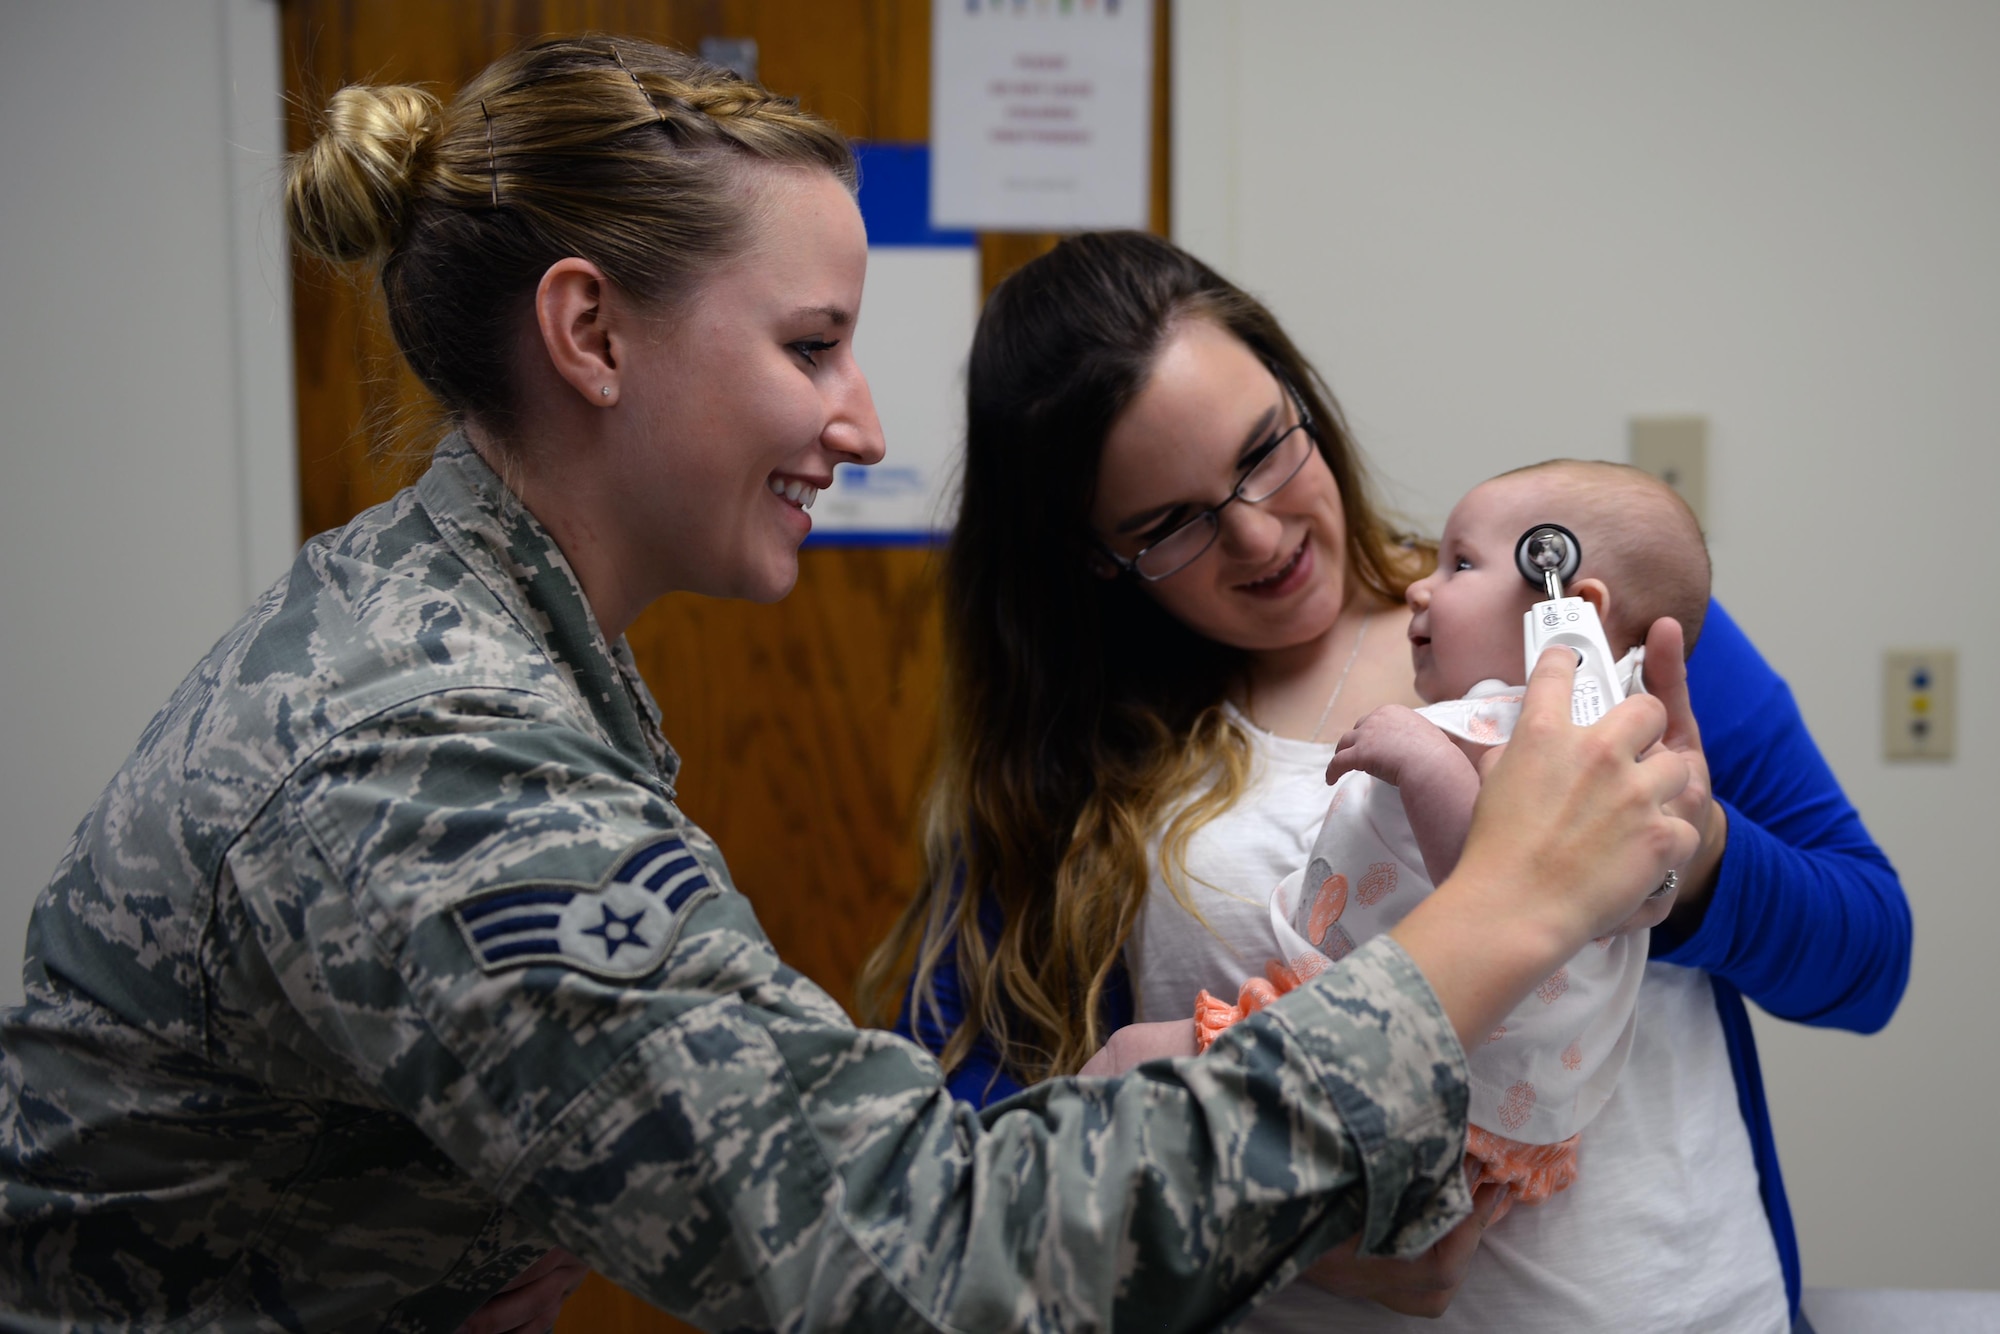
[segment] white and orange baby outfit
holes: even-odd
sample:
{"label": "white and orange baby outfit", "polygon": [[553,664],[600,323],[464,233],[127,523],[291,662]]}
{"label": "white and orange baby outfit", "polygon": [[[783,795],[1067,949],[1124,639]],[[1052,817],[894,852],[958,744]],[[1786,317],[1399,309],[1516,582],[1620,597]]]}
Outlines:
{"label": "white and orange baby outfit", "polygon": [[[1478,1168],[1473,1184],[1495,1180],[1510,1187],[1509,1202],[1538,1203],[1575,1180],[1578,1134],[1609,1099],[1633,1041],[1637,998],[1648,954],[1648,932],[1640,931],[1598,938],[1543,982],[1469,1056],[1471,1075],[1468,1156]],[[1394,925],[1433,889],[1397,787],[1352,771],[1338,781],[1306,867],[1287,876],[1270,896],[1271,957],[1264,974],[1244,983],[1235,1006],[1201,991],[1195,1013],[1198,1045],[1204,1049],[1216,1033]],[[1488,680],[1462,698],[1419,709],[1419,714],[1452,735],[1476,745],[1499,745],[1511,735],[1519,714],[1522,688]],[[1618,664],[1621,679],[1637,679],[1638,649]]]}

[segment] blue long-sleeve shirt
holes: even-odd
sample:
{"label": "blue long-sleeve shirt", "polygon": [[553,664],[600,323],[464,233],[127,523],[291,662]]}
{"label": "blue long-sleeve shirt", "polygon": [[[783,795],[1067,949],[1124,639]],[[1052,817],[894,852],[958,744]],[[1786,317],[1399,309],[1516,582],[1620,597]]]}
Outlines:
{"label": "blue long-sleeve shirt", "polygon": [[[1910,913],[1899,879],[1844,795],[1809,734],[1788,688],[1722,608],[1711,601],[1700,641],[1689,663],[1689,686],[1716,797],[1728,812],[1728,838],[1716,885],[1697,926],[1683,934],[1664,927],[1653,931],[1652,957],[1709,972],[1767,1212],[1795,1316],[1800,1292],[1799,1256],[1744,998],[1780,1018],[1867,1033],[1887,1024],[1908,981],[1912,933]],[[948,1081],[955,1096],[982,1106],[1023,1087],[999,1065],[997,1049],[984,1037]],[[933,977],[942,1024],[925,1015],[915,1024],[907,1005],[898,1029],[938,1051],[964,1013],[954,957],[948,953]],[[1108,1030],[1132,1022],[1135,1008],[1128,980],[1121,971],[1107,991],[1104,1017]],[[982,905],[982,926],[997,937],[998,912],[990,900]]]}

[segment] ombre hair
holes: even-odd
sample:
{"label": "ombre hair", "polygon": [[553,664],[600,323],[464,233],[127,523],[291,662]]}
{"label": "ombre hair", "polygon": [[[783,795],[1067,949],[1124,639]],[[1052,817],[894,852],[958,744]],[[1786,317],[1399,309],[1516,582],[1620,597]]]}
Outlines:
{"label": "ombre hair", "polygon": [[1100,578],[1089,519],[1106,435],[1145,385],[1172,330],[1188,320],[1209,320],[1239,339],[1299,395],[1342,498],[1351,593],[1395,602],[1429,568],[1435,549],[1400,538],[1382,518],[1343,416],[1330,391],[1262,304],[1168,241],[1141,232],[1076,236],[1019,270],[994,291],[977,326],[968,373],[968,429],[961,507],[944,563],[944,676],[939,763],[926,808],[927,881],[862,974],[863,1012],[886,1018],[914,966],[911,1018],[920,1032],[941,1030],[934,976],[945,958],[955,961],[965,1019],[943,1042],[942,1064],[955,1068],[985,1039],[1009,1073],[1025,1082],[1076,1071],[1104,1042],[1103,999],[1148,891],[1148,844],[1156,837],[1175,894],[1189,837],[1240,797],[1249,775],[1249,739],[1222,707],[1246,668],[1247,653],[1202,637],[1161,609],[1132,578]]}

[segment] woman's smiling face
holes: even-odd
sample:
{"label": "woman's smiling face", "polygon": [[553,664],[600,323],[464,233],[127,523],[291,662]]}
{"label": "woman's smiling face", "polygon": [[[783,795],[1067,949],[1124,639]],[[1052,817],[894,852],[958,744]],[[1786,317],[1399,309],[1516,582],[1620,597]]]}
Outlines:
{"label": "woman's smiling face", "polygon": [[851,351],[866,269],[866,240],[858,210],[843,185],[828,172],[774,169],[758,172],[744,187],[758,193],[754,239],[666,320],[657,337],[638,344],[621,393],[635,426],[621,462],[626,478],[620,519],[647,562],[670,588],[767,602],[783,597],[797,579],[797,549],[812,527],[806,509],[840,462],[871,464],[883,455],[882,433],[866,380]]}
{"label": "woman's smiling face", "polygon": [[[1105,438],[1090,521],[1107,548],[1128,559],[1168,531],[1227,498],[1244,475],[1246,457],[1298,420],[1298,407],[1274,374],[1243,342],[1209,319],[1190,317],[1172,328],[1144,385]],[[1196,561],[1163,579],[1141,585],[1158,604],[1190,629],[1222,644],[1254,652],[1298,646],[1327,633],[1342,610],[1346,588],[1345,524],[1338,485],[1316,448],[1296,476],[1262,503],[1234,502],[1220,512],[1217,539]]]}

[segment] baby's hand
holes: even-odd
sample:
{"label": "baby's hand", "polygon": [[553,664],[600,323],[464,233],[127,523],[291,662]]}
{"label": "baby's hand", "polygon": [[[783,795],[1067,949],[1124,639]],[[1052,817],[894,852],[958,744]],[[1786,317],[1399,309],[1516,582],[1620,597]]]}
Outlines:
{"label": "baby's hand", "polygon": [[1338,741],[1336,753],[1325,774],[1329,785],[1348,772],[1359,770],[1400,788],[1416,770],[1452,760],[1464,762],[1448,734],[1404,705],[1387,705],[1368,713]]}
{"label": "baby's hand", "polygon": [[1448,733],[1405,706],[1390,705],[1371,712],[1341,739],[1326,775],[1329,783],[1357,769],[1398,788],[1431,881],[1440,884],[1454,869],[1463,847],[1480,784],[1477,770]]}

